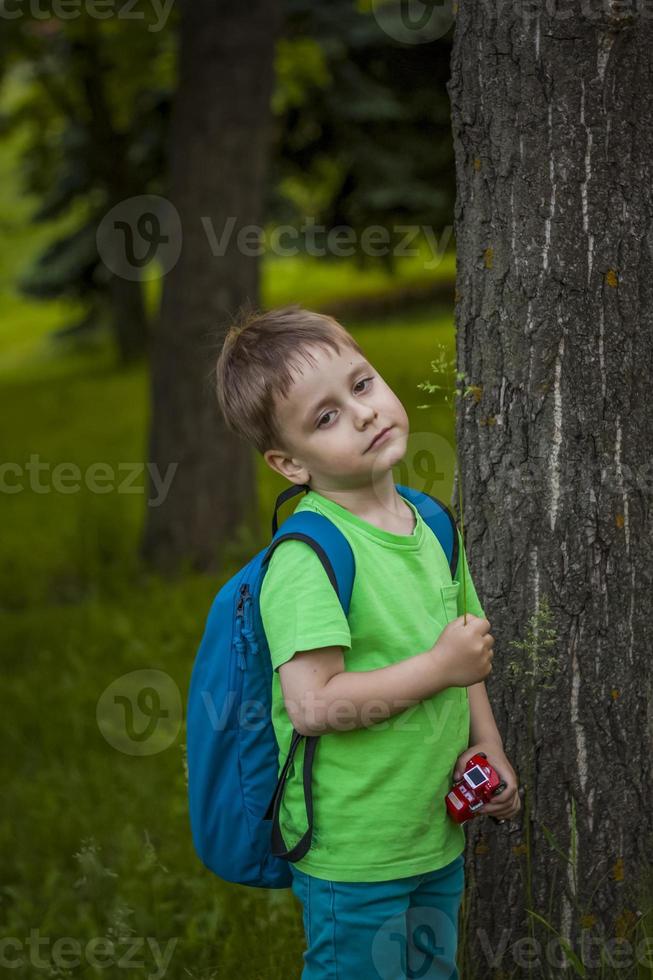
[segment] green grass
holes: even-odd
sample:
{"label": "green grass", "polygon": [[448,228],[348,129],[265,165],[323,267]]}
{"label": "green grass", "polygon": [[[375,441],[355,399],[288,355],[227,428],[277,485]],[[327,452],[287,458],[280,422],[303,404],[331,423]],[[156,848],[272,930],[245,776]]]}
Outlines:
{"label": "green grass", "polygon": [[398,284],[411,285],[431,283],[437,279],[455,279],[455,254],[450,252],[444,255],[441,262],[432,270],[428,266],[431,256],[427,243],[422,239],[413,244],[417,255],[397,259],[397,270],[393,274],[379,264],[361,270],[350,258],[328,261],[299,256],[290,262],[281,258],[273,258],[265,264],[263,272],[263,294],[269,306],[291,301],[297,301],[308,307],[318,308],[326,302],[373,296],[395,288]]}

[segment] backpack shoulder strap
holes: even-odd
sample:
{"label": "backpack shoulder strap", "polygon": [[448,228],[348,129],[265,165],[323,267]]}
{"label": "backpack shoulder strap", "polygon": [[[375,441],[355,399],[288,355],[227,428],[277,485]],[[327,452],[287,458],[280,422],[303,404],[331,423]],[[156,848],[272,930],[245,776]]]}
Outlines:
{"label": "backpack shoulder strap", "polygon": [[[272,820],[271,834],[272,852],[275,856],[294,862],[300,860],[311,847],[313,827],[312,766],[319,736],[303,736],[293,729],[289,751],[264,818]],[[273,540],[262,558],[261,566],[265,574],[267,564],[277,547],[285,540],[300,540],[312,547],[318,556],[342,606],[344,613],[348,617],[355,572],[355,561],[351,547],[345,535],[326,517],[310,510],[292,514],[274,534]],[[293,848],[287,849],[280,827],[279,812],[288,770],[293,761],[296,750],[301,738],[305,738],[303,774],[303,785],[308,827],[306,831]],[[273,522],[276,523],[276,508]],[[289,488],[296,492],[298,488]]]}
{"label": "backpack shoulder strap", "polygon": [[328,518],[312,511],[302,511],[291,515],[276,533],[261,562],[262,567],[267,564],[278,546],[284,541],[291,539],[303,541],[313,548],[319,558],[332,585],[341,603],[344,613],[348,617],[355,572],[355,562],[351,547],[346,537],[334,523]]}
{"label": "backpack shoulder strap", "polygon": [[436,536],[441,545],[449,563],[452,578],[454,577],[457,569],[459,554],[459,543],[456,522],[454,516],[445,503],[425,492],[400,484],[396,484],[397,491],[417,508],[422,518]]}

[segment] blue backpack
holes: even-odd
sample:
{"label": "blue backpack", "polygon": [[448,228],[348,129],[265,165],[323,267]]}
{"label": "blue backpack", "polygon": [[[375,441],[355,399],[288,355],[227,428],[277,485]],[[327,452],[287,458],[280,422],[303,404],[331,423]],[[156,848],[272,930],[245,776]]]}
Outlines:
{"label": "blue backpack", "polygon": [[[288,756],[278,777],[279,749],[271,717],[272,664],[259,610],[260,588],[272,554],[285,539],[303,540],[316,551],[347,616],[355,573],[353,553],[345,535],[327,518],[310,510],[292,514],[278,529],[277,514],[281,504],[297,494],[311,490],[308,485],[293,485],[278,496],[273,514],[271,543],[222,586],[212,603],[193,667],[187,701],[187,749],[189,814],[194,847],[204,865],[224,880],[245,885],[272,888],[290,888],[292,877],[288,862],[300,861],[310,848],[313,828],[312,767],[319,736],[304,736],[293,729]],[[288,851],[279,827],[279,811],[286,779],[300,739],[305,738],[303,780],[308,829],[295,846]],[[442,546],[454,577],[458,560],[458,539],[454,517],[446,505],[432,496],[397,483],[397,492],[413,503]]]}

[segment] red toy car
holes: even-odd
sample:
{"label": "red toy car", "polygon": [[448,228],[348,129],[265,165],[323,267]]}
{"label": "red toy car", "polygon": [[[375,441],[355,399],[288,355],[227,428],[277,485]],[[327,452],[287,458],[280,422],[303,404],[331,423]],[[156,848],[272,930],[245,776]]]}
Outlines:
{"label": "red toy car", "polygon": [[474,817],[477,810],[486,803],[490,801],[491,797],[499,793],[506,788],[506,784],[490,764],[485,753],[476,753],[468,760],[462,778],[457,780],[445,798],[446,805],[449,813],[454,821],[461,824]]}

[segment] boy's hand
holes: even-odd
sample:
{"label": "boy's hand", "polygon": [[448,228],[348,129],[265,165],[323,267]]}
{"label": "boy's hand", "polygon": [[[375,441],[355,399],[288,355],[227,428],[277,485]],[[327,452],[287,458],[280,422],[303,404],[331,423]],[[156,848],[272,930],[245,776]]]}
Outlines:
{"label": "boy's hand", "polygon": [[469,758],[479,752],[484,752],[488,761],[507,785],[503,791],[492,798],[491,802],[485,804],[476,811],[477,814],[493,816],[497,819],[514,819],[521,808],[521,801],[518,789],[518,781],[516,773],[499,745],[493,742],[479,742],[465,750],[457,759],[454,769],[453,778],[457,779],[461,778]]}
{"label": "boy's hand", "polygon": [[462,615],[447,623],[430,652],[436,658],[448,681],[448,686],[467,687],[483,680],[491,673],[492,665],[494,638],[490,632],[490,624],[487,619],[467,613],[467,625]]}

